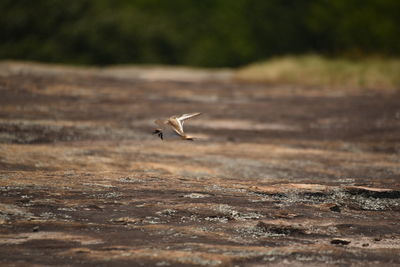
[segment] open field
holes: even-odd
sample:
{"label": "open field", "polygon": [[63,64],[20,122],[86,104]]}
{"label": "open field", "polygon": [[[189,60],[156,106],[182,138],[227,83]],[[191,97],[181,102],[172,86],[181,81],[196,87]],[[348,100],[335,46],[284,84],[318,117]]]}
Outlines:
{"label": "open field", "polygon": [[[315,86],[271,85],[237,82],[230,70],[216,71],[158,68],[73,68],[8,62],[0,65],[0,265],[7,266],[245,266],[271,266],[275,265],[316,266],[376,265],[395,266],[400,263],[400,90],[325,88]],[[203,112],[202,116],[184,124],[188,133],[199,138],[193,142],[163,142],[151,134],[155,119],[188,112]]]}
{"label": "open field", "polygon": [[364,91],[368,89],[387,91],[399,90],[400,86],[400,59],[378,58],[366,58],[354,60],[336,58],[332,59],[316,55],[304,55],[302,56],[289,56],[277,58],[243,67],[235,75],[238,80],[254,82],[263,82],[273,84],[286,84],[321,87],[330,88],[334,90],[340,90],[347,89]]}

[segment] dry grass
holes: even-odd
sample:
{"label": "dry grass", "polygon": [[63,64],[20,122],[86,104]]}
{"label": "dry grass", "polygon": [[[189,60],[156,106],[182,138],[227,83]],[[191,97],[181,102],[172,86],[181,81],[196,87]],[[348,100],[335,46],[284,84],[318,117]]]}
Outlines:
{"label": "dry grass", "polygon": [[365,88],[372,89],[400,89],[400,59],[367,58],[366,59],[354,61],[346,59],[330,59],[315,55],[306,55],[304,56],[290,56],[272,59],[264,62],[252,64],[236,71],[235,78],[242,81],[292,84],[310,86],[319,86],[327,88],[342,88],[361,89]]}

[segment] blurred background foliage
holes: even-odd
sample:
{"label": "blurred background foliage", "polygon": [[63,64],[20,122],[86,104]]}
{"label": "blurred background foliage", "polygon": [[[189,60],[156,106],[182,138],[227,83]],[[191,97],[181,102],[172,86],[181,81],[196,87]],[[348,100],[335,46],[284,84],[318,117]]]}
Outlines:
{"label": "blurred background foliage", "polygon": [[16,59],[79,64],[95,64],[99,65],[132,63],[163,64],[176,64],[211,67],[238,66],[279,55],[317,53],[329,56],[362,57],[367,55],[400,56],[400,1],[396,0],[253,0],[74,0],[67,1],[54,0],[0,0],[0,59]]}

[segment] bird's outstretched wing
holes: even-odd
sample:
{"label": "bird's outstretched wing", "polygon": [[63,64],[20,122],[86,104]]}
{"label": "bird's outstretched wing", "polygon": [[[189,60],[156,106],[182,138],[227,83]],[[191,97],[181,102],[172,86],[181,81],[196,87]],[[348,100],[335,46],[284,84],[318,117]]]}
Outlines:
{"label": "bird's outstretched wing", "polygon": [[186,134],[184,133],[182,123],[176,118],[172,117],[168,120],[169,124],[173,127],[172,128],[178,135],[183,136]]}
{"label": "bird's outstretched wing", "polygon": [[179,116],[176,116],[177,120],[181,122],[183,122],[185,120],[192,118],[201,114],[202,113],[196,112],[198,113],[193,113],[183,114]]}
{"label": "bird's outstretched wing", "polygon": [[183,125],[184,121],[193,117],[200,115],[202,113],[187,113],[189,114],[185,114],[178,116],[174,116],[170,117],[167,121],[164,122],[164,124],[169,124],[176,133],[181,136],[186,136],[183,129]]}
{"label": "bird's outstretched wing", "polygon": [[168,123],[168,120],[158,120],[160,119],[154,121],[154,123],[158,125],[160,128],[160,129],[164,129],[166,124]]}
{"label": "bird's outstretched wing", "polygon": [[183,128],[184,121],[188,119],[192,118],[201,114],[202,113],[189,113],[187,114],[183,114],[179,116],[174,116],[169,119],[170,122],[176,132],[180,135],[185,135]]}

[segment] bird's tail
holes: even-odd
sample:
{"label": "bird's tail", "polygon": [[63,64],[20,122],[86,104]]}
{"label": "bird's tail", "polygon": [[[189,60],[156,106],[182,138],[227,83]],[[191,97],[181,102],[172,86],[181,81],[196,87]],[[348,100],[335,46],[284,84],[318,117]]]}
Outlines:
{"label": "bird's tail", "polygon": [[190,136],[185,135],[181,137],[183,138],[182,139],[190,141],[194,141],[194,138]]}

